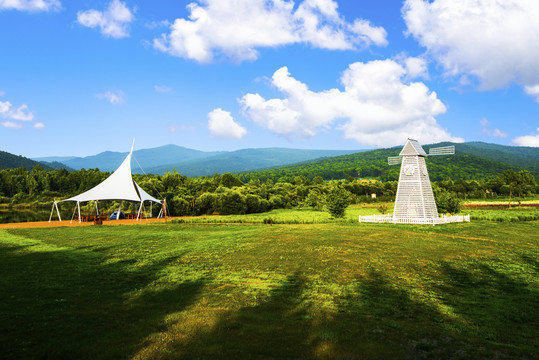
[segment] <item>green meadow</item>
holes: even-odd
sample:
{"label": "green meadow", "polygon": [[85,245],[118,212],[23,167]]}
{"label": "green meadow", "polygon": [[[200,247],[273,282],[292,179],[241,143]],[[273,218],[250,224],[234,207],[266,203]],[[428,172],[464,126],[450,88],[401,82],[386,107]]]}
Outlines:
{"label": "green meadow", "polygon": [[[187,219],[173,223],[149,225],[68,227],[0,230],[0,357],[10,359],[219,359],[526,359],[539,358],[539,221],[501,221],[494,219],[438,226],[399,226],[387,224],[358,224],[356,212],[365,211],[367,216],[376,212],[351,208],[343,221],[332,221],[322,212],[294,210],[256,215],[256,219],[240,223],[241,215],[218,224],[220,217],[205,217],[206,221]],[[274,224],[263,224],[270,217]]]}

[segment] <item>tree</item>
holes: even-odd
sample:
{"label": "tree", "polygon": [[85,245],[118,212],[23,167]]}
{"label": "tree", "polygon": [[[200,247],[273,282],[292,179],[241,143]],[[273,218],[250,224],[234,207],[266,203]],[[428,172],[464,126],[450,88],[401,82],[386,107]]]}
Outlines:
{"label": "tree", "polygon": [[435,186],[433,189],[435,200],[437,207],[439,213],[446,213],[455,214],[461,211],[461,201],[454,192],[450,192],[442,188]]}
{"label": "tree", "polygon": [[346,208],[350,205],[350,199],[351,193],[345,189],[338,185],[334,185],[334,187],[327,193],[325,202],[328,212],[335,218],[340,218],[344,217],[345,212]]}
{"label": "tree", "polygon": [[526,192],[527,188],[535,185],[536,184],[534,176],[530,172],[525,170],[517,172],[511,169],[509,169],[501,174],[499,178],[503,183],[509,187],[509,209],[511,206],[511,199],[513,191],[517,192],[519,196],[519,205],[522,200],[522,193]]}
{"label": "tree", "polygon": [[309,191],[308,195],[305,200],[306,205],[310,206],[311,207],[315,210],[320,211],[323,205],[323,198],[320,192],[317,188],[314,188]]}

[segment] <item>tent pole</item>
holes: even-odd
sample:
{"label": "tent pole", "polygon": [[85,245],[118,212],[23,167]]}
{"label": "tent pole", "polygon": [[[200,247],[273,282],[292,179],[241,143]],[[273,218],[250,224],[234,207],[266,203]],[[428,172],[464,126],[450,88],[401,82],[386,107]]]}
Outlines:
{"label": "tent pole", "polygon": [[55,198],[54,201],[52,205],[51,211],[49,219],[49,224],[51,221],[54,209],[54,205],[56,202]]}
{"label": "tent pole", "polygon": [[153,206],[153,201],[150,201],[150,218],[154,217],[153,216],[152,209],[153,211],[152,204]]}
{"label": "tent pole", "polygon": [[78,215],[79,224],[81,223],[81,219],[80,208],[80,203],[81,202],[77,201]]}
{"label": "tent pole", "polygon": [[97,216],[99,216],[98,205],[98,201],[97,200],[93,200],[95,201],[96,212]]}
{"label": "tent pole", "polygon": [[120,203],[119,208],[117,213],[117,217],[116,220],[119,220],[120,213],[123,200],[121,200]]}
{"label": "tent pole", "polygon": [[166,224],[167,214],[166,199],[165,197],[164,202],[164,214],[165,222]]}
{"label": "tent pole", "polygon": [[75,213],[77,208],[77,204],[75,204],[74,209],[72,215],[72,219],[71,217],[70,224],[71,224],[74,218]]}
{"label": "tent pole", "polygon": [[142,208],[141,204],[142,206],[142,200],[141,203],[139,206],[139,208],[137,212],[137,216],[136,220],[138,221],[140,216],[140,213]]}
{"label": "tent pole", "polygon": [[141,202],[141,208],[142,206],[143,211],[142,213],[146,220],[147,222],[147,215],[146,211],[144,207],[144,201]]}
{"label": "tent pole", "polygon": [[55,205],[58,216],[60,222],[62,221],[61,218],[58,208],[56,200],[54,201],[54,205]]}
{"label": "tent pole", "polygon": [[161,208],[157,216],[157,219],[161,218],[161,215],[163,211]]}

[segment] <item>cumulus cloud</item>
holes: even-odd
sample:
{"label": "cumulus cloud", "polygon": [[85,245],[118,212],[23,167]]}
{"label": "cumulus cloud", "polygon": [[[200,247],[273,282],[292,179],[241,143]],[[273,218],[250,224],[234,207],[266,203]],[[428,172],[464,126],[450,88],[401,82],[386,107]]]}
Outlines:
{"label": "cumulus cloud", "polygon": [[118,0],[112,0],[105,11],[100,11],[92,9],[78,12],[77,15],[77,20],[81,25],[92,28],[99,28],[102,34],[107,37],[118,38],[129,37],[129,24],[134,20],[134,16],[131,10],[126,5],[126,4]]}
{"label": "cumulus cloud", "polygon": [[530,135],[518,137],[512,140],[513,145],[523,146],[534,147],[539,147],[539,128],[537,128],[537,130],[538,134],[534,135]]}
{"label": "cumulus cloud", "polygon": [[100,99],[104,99],[110,102],[111,104],[116,105],[123,104],[125,101],[126,95],[120,90],[116,90],[118,91],[108,91],[104,93],[96,94],[95,96]]}
{"label": "cumulus cloud", "polygon": [[59,10],[61,7],[60,1],[56,0],[0,0],[0,10],[15,10],[32,12],[53,11]]}
{"label": "cumulus cloud", "polygon": [[292,77],[286,67],[281,68],[272,75],[272,83],[285,97],[265,100],[260,94],[246,94],[239,101],[246,116],[259,125],[269,129],[276,134],[287,136],[312,137],[322,128],[327,128],[339,121],[338,128],[343,131],[345,138],[354,139],[360,144],[378,147],[400,145],[409,137],[420,139],[424,142],[451,141],[463,141],[463,139],[452,136],[437,123],[435,116],[445,112],[446,108],[434,92],[430,91],[423,82],[406,82],[409,77],[406,67],[392,60],[359,62],[350,65],[340,78],[345,90],[333,89],[316,92],[309,90],[308,86]]}
{"label": "cumulus cloud", "polygon": [[231,2],[216,0],[199,0],[199,3],[193,2],[187,6],[190,14],[188,19],[178,18],[170,27],[171,32],[153,40],[154,48],[174,56],[188,58],[200,62],[209,62],[220,56],[231,58],[237,61],[254,60],[258,58],[257,48],[282,46],[297,43],[309,44],[314,47],[335,50],[346,50],[367,47],[372,45],[387,46],[386,31],[381,27],[372,26],[367,20],[357,19],[352,23],[346,22],[337,9],[337,3],[332,0],[304,0],[295,8],[294,2],[281,0],[238,0]]}
{"label": "cumulus cloud", "polygon": [[402,10],[403,17],[407,25],[407,32],[411,35],[423,46],[427,48],[427,53],[443,66],[447,75],[460,77],[468,82],[470,76],[480,81],[482,90],[499,88],[511,83],[515,83],[528,87],[532,96],[537,96],[537,87],[539,83],[539,47],[534,45],[539,43],[539,2],[530,0],[509,0],[503,1],[481,0],[406,0]]}
{"label": "cumulus cloud", "polygon": [[231,116],[230,112],[225,111],[220,108],[212,110],[208,115],[208,128],[210,129],[211,135],[217,137],[221,137],[229,139],[240,139],[247,133],[246,129],[234,121],[233,117]]}
{"label": "cumulus cloud", "polygon": [[[31,112],[26,104],[24,104],[14,109],[9,101],[4,102],[0,101],[0,114],[3,118],[8,119],[24,121],[29,121],[33,120],[34,116],[32,112]],[[14,126],[9,126],[3,125],[10,128]]]}
{"label": "cumulus cloud", "polygon": [[41,129],[45,127],[45,124],[41,122],[37,122],[32,126],[37,129]]}
{"label": "cumulus cloud", "polygon": [[505,132],[497,128],[491,129],[489,122],[486,118],[480,119],[480,123],[482,127],[482,131],[485,135],[500,138],[504,138],[508,136],[509,135]]}

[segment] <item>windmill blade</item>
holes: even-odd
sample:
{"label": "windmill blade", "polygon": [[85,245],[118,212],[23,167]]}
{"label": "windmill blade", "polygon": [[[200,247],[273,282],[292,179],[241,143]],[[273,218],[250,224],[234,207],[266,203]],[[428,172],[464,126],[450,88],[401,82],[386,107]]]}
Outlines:
{"label": "windmill blade", "polygon": [[396,165],[401,163],[402,161],[402,157],[400,156],[396,156],[392,157],[388,157],[388,165]]}
{"label": "windmill blade", "polygon": [[431,148],[429,151],[429,156],[436,155],[451,155],[455,154],[455,146],[444,146],[446,147]]}

